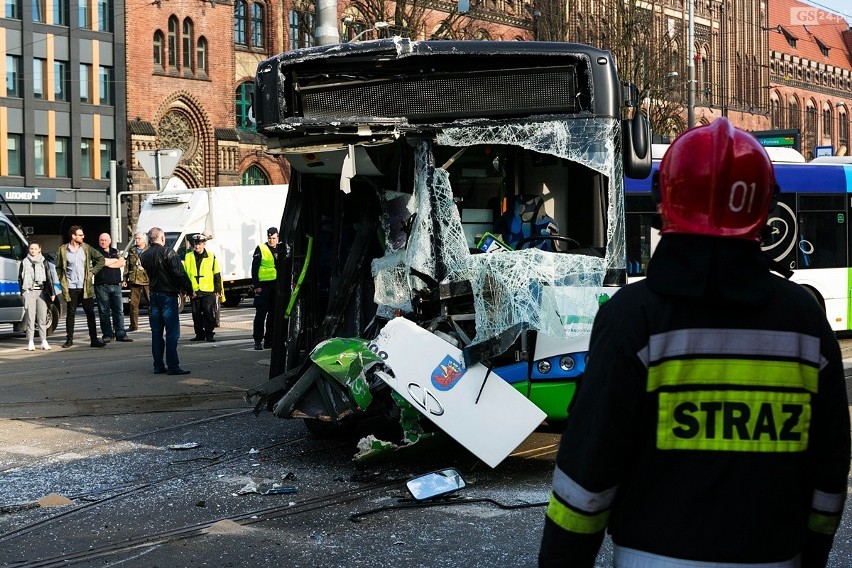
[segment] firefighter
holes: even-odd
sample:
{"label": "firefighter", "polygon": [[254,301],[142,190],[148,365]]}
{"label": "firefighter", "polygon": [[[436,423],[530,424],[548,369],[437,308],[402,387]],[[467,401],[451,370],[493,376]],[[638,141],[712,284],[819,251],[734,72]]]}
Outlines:
{"label": "firefighter", "polygon": [[644,280],[623,288],[601,307],[592,330],[588,366],[561,439],[539,555],[539,566],[593,567],[607,528],[614,544],[613,566],[637,568],[750,567],[825,567],[846,499],[850,457],[850,421],[840,349],[823,311],[805,289],[771,273],[759,241],[776,193],[773,169],[766,152],[754,138],[722,118],[678,136],[664,156],[655,185],[662,236]]}
{"label": "firefighter", "polygon": [[216,320],[217,296],[224,297],[222,278],[218,260],[212,252],[206,250],[206,242],[208,238],[203,234],[195,234],[192,239],[194,250],[186,253],[184,261],[184,268],[192,284],[193,291],[191,299],[192,312],[195,335],[190,341],[200,341],[215,342],[214,331]]}

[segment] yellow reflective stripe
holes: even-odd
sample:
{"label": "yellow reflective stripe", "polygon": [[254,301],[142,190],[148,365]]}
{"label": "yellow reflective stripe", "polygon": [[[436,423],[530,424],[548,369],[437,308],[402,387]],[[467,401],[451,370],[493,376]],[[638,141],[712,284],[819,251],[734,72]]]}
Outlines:
{"label": "yellow reflective stripe", "polygon": [[838,529],[842,515],[828,515],[815,512],[810,512],[808,519],[808,527],[811,531],[831,536],[835,534]]}
{"label": "yellow reflective stripe", "polygon": [[689,359],[665,361],[648,369],[647,391],[652,392],[666,386],[674,386],[700,384],[751,386],[766,388],[803,388],[809,392],[816,393],[818,388],[818,368],[795,361],[779,361],[732,359]]}
{"label": "yellow reflective stripe", "polygon": [[546,514],[553,522],[561,528],[566,531],[583,534],[593,534],[604,530],[608,519],[609,511],[588,515],[574,510],[561,503],[552,493],[551,495]]}
{"label": "yellow reflective stripe", "polygon": [[692,391],[688,392],[663,392],[659,394],[658,418],[656,443],[659,450],[741,451],[746,452],[802,452],[808,448],[808,436],[811,417],[810,395],[806,393],[759,391]]}

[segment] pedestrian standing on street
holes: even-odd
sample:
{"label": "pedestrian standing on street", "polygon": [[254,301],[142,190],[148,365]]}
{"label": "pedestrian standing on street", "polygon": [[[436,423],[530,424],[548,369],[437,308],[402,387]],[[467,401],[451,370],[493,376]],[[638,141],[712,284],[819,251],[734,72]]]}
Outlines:
{"label": "pedestrian standing on street", "polygon": [[148,233],[150,246],[141,256],[142,265],[149,277],[150,294],[149,319],[152,335],[152,353],[155,374],[183,375],[191,372],[180,367],[177,347],[180,334],[179,305],[178,298],[180,294],[192,295],[192,285],[176,253],[170,248],[165,246],[165,236],[162,228],[154,227]]}
{"label": "pedestrian standing on street", "polygon": [[270,227],[267,231],[267,243],[257,246],[253,254],[252,267],[252,277],[254,292],[254,305],[256,310],[253,325],[254,350],[260,350],[271,347],[271,340],[274,329],[275,314],[276,278],[276,263],[278,255],[278,228]]}
{"label": "pedestrian standing on street", "polygon": [[140,231],[134,235],[134,246],[130,247],[127,256],[122,286],[130,288],[129,308],[130,322],[130,332],[138,331],[139,304],[143,295],[146,303],[150,305],[149,282],[148,276],[141,264],[140,256],[148,247],[148,238],[146,233]]}
{"label": "pedestrian standing on street", "polygon": [[51,350],[47,340],[47,317],[49,302],[52,303],[55,299],[55,290],[48,260],[42,255],[40,243],[30,242],[28,249],[28,255],[20,264],[18,281],[24,301],[26,329],[26,333],[28,344],[27,351],[34,351],[34,333],[37,325],[42,350]]}
{"label": "pedestrian standing on street", "polygon": [[73,225],[69,230],[69,243],[60,247],[57,257],[56,268],[66,305],[66,341],[61,347],[66,348],[72,347],[75,327],[75,316],[78,305],[82,305],[86,317],[91,347],[104,347],[106,344],[98,338],[95,316],[94,276],[104,268],[105,260],[102,254],[84,242],[84,232],[81,226]]}
{"label": "pedestrian standing on street", "polygon": [[119,342],[132,342],[125,329],[121,286],[122,278],[122,268],[126,265],[125,260],[111,244],[111,236],[107,233],[102,233],[99,237],[99,249],[105,260],[105,266],[95,277],[95,291],[102,333],[102,340],[107,343],[114,339]]}
{"label": "pedestrian standing on street", "polygon": [[217,298],[224,295],[222,279],[218,260],[212,252],[206,250],[207,237],[202,234],[195,234],[192,239],[194,250],[187,253],[184,260],[184,268],[191,283],[193,291],[191,301],[192,313],[195,335],[190,341],[201,341],[214,342],[216,316]]}
{"label": "pedestrian standing on street", "polygon": [[539,557],[540,566],[593,567],[606,528],[613,539],[615,567],[824,568],[846,500],[850,458],[850,419],[840,348],[821,308],[803,288],[771,273],[768,259],[761,252],[760,239],[777,190],[772,164],[761,144],[723,118],[686,132],[675,140],[663,158],[653,189],[662,220],[661,237],[644,280],[625,287],[602,305],[593,325],[587,368],[561,438]]}

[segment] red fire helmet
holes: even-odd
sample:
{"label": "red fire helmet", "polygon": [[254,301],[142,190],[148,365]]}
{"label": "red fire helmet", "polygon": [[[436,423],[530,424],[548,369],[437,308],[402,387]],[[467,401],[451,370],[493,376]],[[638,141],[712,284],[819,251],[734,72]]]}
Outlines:
{"label": "red fire helmet", "polygon": [[662,233],[694,234],[727,237],[759,241],[776,191],[773,166],[765,150],[753,136],[732,126],[726,118],[719,118],[709,125],[691,129],[677,137],[663,157],[659,171],[659,196],[662,221]]}

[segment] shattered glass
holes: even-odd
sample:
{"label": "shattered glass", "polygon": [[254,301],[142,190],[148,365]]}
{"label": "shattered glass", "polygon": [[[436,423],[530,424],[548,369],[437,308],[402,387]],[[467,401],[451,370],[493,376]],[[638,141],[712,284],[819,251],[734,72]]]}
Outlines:
{"label": "shattered glass", "polygon": [[625,268],[621,148],[617,147],[621,125],[618,119],[589,118],[568,120],[552,120],[494,125],[471,124],[443,129],[437,135],[437,145],[463,148],[479,144],[511,145],[580,164],[606,177],[606,249],[603,257],[561,252],[548,252],[534,248],[483,254],[470,254],[447,170],[435,166],[430,142],[419,142],[416,151],[414,196],[406,205],[414,220],[407,247],[401,248],[398,239],[387,242],[386,255],[373,261],[372,272],[375,279],[375,300],[383,314],[395,309],[410,311],[413,292],[424,287],[422,280],[412,275],[412,268],[440,282],[470,282],[474,297],[476,334],[472,344],[482,343],[516,326],[540,331],[555,338],[568,338],[590,333],[607,271]]}

